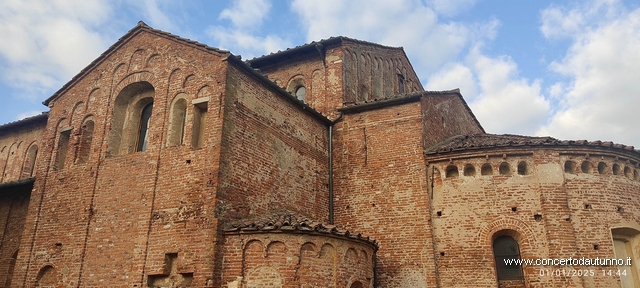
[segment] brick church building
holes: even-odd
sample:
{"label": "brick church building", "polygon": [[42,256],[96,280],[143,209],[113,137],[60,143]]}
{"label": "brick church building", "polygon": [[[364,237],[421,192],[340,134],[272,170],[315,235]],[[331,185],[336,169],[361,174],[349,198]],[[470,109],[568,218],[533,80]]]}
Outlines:
{"label": "brick church building", "polygon": [[[563,141],[548,137],[487,134],[465,102],[459,90],[425,92],[403,49],[342,37],[329,38],[246,61],[233,54],[152,28],[141,22],[44,102],[49,112],[0,126],[0,287],[430,287],[639,287],[640,233],[640,150],[611,142]],[[609,262],[591,266],[583,262],[506,265],[505,259],[569,259],[629,259],[628,263]]]}

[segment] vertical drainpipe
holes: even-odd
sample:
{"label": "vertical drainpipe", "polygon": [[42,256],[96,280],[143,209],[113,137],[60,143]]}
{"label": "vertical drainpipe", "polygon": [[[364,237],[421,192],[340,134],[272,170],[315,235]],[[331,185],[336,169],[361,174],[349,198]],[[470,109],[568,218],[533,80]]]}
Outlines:
{"label": "vertical drainpipe", "polygon": [[333,147],[332,143],[333,137],[333,128],[335,124],[342,118],[343,114],[341,111],[340,114],[335,120],[333,120],[328,129],[328,143],[329,173],[329,224],[334,225],[334,194],[333,187],[334,189],[333,176]]}

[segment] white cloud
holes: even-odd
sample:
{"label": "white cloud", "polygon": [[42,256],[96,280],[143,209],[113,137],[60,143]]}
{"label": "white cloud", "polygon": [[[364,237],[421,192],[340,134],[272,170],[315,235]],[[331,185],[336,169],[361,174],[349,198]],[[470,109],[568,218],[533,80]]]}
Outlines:
{"label": "white cloud", "polygon": [[[571,78],[570,82],[556,84],[562,85],[564,94],[559,111],[552,117],[548,124],[539,130],[537,134],[549,134],[553,136],[572,139],[607,140],[640,146],[640,132],[638,125],[640,118],[638,111],[640,104],[640,81],[638,81],[640,56],[640,9],[628,12],[616,8],[619,14],[591,23],[591,27],[575,31],[566,36],[576,39],[563,59],[552,63],[549,67],[555,72]],[[591,8],[580,8],[571,12],[589,15]],[[613,2],[607,11],[613,11],[617,4]]]}
{"label": "white cloud", "polygon": [[38,94],[48,89],[55,89],[84,67],[100,54],[106,45],[102,35],[93,28],[103,23],[107,20],[111,12],[108,2],[92,1],[31,1],[5,0],[0,5],[0,40],[0,61],[1,65],[0,72],[5,82],[9,85],[23,89],[28,93]]}
{"label": "white cloud", "polygon": [[[434,8],[435,2],[430,3],[408,0],[396,1],[374,0],[361,0],[345,1],[335,0],[323,1],[293,0],[292,7],[307,30],[307,41],[313,41],[327,38],[333,36],[346,36],[392,46],[402,46],[410,56],[418,75],[424,77],[439,69],[444,64],[457,61],[460,56],[473,40],[495,36],[496,22],[463,24],[451,21],[444,23],[439,20],[438,9]],[[450,3],[447,9],[459,8],[475,1],[460,1]]]}
{"label": "white cloud", "polygon": [[139,10],[144,18],[142,20],[154,28],[180,35],[183,34],[179,26],[173,21],[178,18],[170,16],[164,12],[175,14],[182,10],[175,7],[180,4],[180,2],[164,0],[144,0],[142,1],[132,1],[130,4],[139,9]]}
{"label": "white cloud", "polygon": [[16,118],[15,117],[16,122],[17,120],[21,120],[25,118],[38,115],[42,113],[41,111],[33,110],[31,111],[29,111],[18,114]]}
{"label": "white cloud", "polygon": [[271,7],[271,3],[266,0],[237,0],[233,2],[232,8],[225,9],[219,14],[219,19],[227,19],[231,21],[235,27],[242,28],[250,28],[261,25],[267,15]]}
{"label": "white cloud", "polygon": [[246,59],[263,55],[292,46],[288,40],[273,34],[262,36],[257,35],[265,19],[269,14],[271,6],[270,2],[266,0],[236,0],[232,2],[232,7],[224,9],[219,15],[219,19],[226,19],[231,21],[233,27],[219,26],[211,26],[205,32],[214,39],[216,47],[232,51],[233,53],[242,55]]}
{"label": "white cloud", "polygon": [[507,133],[528,135],[536,131],[546,120],[549,115],[550,104],[541,93],[541,81],[529,81],[518,76],[516,64],[509,58],[505,56],[496,58],[492,58],[482,55],[475,48],[468,59],[478,79],[478,83],[481,93],[476,97],[471,99],[469,104],[476,116],[487,132],[492,133]]}
{"label": "white cloud", "polygon": [[478,93],[478,88],[476,82],[477,81],[473,72],[470,68],[460,63],[452,63],[446,66],[437,73],[431,76],[425,87],[426,90],[430,91],[449,90],[459,88],[467,101],[474,99]]}
{"label": "white cloud", "polygon": [[427,3],[439,14],[450,17],[456,15],[473,7],[477,0],[428,0]]}

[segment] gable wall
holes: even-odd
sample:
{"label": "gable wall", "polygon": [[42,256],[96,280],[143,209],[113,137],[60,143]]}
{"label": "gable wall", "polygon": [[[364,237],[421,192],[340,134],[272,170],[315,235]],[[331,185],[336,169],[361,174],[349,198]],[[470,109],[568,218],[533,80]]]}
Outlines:
{"label": "gable wall", "polygon": [[261,73],[263,73],[272,81],[292,94],[294,94],[295,85],[291,85],[291,82],[299,78],[302,80],[307,92],[305,103],[317,111],[330,118],[337,117],[336,110],[342,106],[342,52],[340,47],[333,47],[329,46],[324,51],[324,64],[319,52],[311,52],[307,54],[293,56],[286,60],[281,61],[275,64],[259,67]]}
{"label": "gable wall", "polygon": [[247,74],[235,68],[229,70],[225,103],[225,119],[222,145],[224,149],[221,156],[223,163],[219,194],[221,219],[235,220],[257,215],[276,210],[285,210],[298,213],[321,221],[328,221],[328,167],[327,126],[322,122]]}
{"label": "gable wall", "polygon": [[432,146],[451,137],[458,135],[464,135],[484,133],[481,126],[474,120],[474,116],[467,110],[461,97],[453,93],[440,95],[428,95],[421,98],[422,106],[424,137],[424,147],[427,149]]}
{"label": "gable wall", "polygon": [[[72,286],[99,286],[130,285],[147,286],[143,273],[152,274],[162,273],[166,253],[176,253],[185,273],[193,273],[194,284],[201,287],[213,275],[213,247],[198,239],[208,238],[215,241],[216,221],[213,214],[214,196],[217,182],[221,116],[220,99],[223,95],[225,67],[222,56],[205,52],[144,31],[125,43],[59,97],[51,102],[50,118],[43,136],[43,151],[28,217],[12,287],[34,286],[39,270],[49,264],[54,270],[53,277],[62,284]],[[122,155],[107,155],[115,98],[126,86],[141,81],[149,82],[155,90],[153,113],[150,121],[149,144],[145,151]],[[169,107],[174,97],[183,92],[188,102],[184,145],[167,147]],[[191,100],[209,96],[204,146],[193,150],[189,144],[194,112]],[[76,157],[81,145],[81,128],[86,118],[95,122],[89,156],[84,164]],[[64,163],[56,167],[60,132],[71,128],[69,143]]]}
{"label": "gable wall", "polygon": [[[391,98],[398,95],[410,94],[424,90],[421,84],[406,56],[400,49],[386,48],[373,45],[367,45],[347,42],[343,49],[344,106],[348,106],[352,104]],[[404,91],[401,90],[398,75],[402,75],[404,79]]]}

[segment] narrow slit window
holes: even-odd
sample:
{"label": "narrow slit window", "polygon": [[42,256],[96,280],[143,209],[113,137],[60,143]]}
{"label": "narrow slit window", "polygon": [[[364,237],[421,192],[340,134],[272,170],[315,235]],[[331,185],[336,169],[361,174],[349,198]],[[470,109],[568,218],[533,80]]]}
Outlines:
{"label": "narrow slit window", "polygon": [[403,75],[399,74],[398,75],[398,93],[400,94],[404,94],[405,92],[405,79]]}
{"label": "narrow slit window", "polygon": [[205,138],[205,129],[206,117],[208,109],[207,106],[209,102],[202,102],[194,105],[194,115],[192,131],[191,144],[192,148],[200,148],[203,146]]}
{"label": "narrow slit window", "polygon": [[168,146],[175,146],[183,144],[184,132],[185,130],[186,112],[187,103],[185,99],[179,99],[174,103],[172,108],[169,129],[169,133]]}
{"label": "narrow slit window", "polygon": [[58,142],[58,148],[56,158],[56,163],[55,168],[58,170],[62,169],[64,166],[66,158],[66,155],[68,151],[69,143],[71,132],[72,129],[67,129],[65,130],[60,132],[60,134]]}
{"label": "narrow slit window", "polygon": [[89,157],[92,141],[94,129],[94,122],[90,120],[84,123],[81,129],[80,141],[77,154],[77,163],[86,163]]}
{"label": "narrow slit window", "polygon": [[143,109],[141,114],[140,121],[138,137],[137,151],[145,151],[147,147],[148,141],[148,136],[149,125],[153,107],[153,103],[151,103],[146,105]]}

